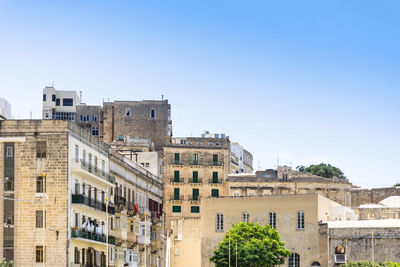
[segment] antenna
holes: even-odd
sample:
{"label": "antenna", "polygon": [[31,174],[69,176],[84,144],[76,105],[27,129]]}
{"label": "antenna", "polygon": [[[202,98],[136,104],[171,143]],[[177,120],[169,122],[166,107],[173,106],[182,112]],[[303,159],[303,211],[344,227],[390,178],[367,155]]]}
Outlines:
{"label": "antenna", "polygon": [[261,161],[258,161],[258,170],[261,170]]}
{"label": "antenna", "polygon": [[80,91],[80,102],[82,105],[82,91]]}
{"label": "antenna", "polygon": [[279,167],[279,152],[277,155],[277,167]]}
{"label": "antenna", "polygon": [[30,118],[32,121],[32,111],[30,111]]}
{"label": "antenna", "polygon": [[162,97],[161,95],[162,98],[162,102],[164,99],[164,95],[162,93]]}

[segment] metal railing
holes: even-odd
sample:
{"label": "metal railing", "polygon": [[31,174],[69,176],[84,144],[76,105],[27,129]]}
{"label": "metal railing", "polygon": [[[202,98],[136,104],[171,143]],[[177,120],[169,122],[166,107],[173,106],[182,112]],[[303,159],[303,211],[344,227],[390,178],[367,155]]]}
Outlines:
{"label": "metal railing", "polygon": [[198,178],[189,178],[189,183],[202,183],[202,179]]}
{"label": "metal railing", "polygon": [[196,195],[193,195],[189,197],[189,200],[192,201],[200,201],[200,196]]}
{"label": "metal railing", "polygon": [[179,160],[172,160],[171,164],[174,165],[183,165],[183,162]]}
{"label": "metal railing", "polygon": [[[99,242],[106,243],[106,240],[107,238],[105,234],[100,234],[88,231],[83,229],[79,229],[71,228],[71,237],[74,238],[82,238]],[[115,237],[113,236],[108,236],[108,243],[114,245],[115,243]]]}
{"label": "metal railing", "polygon": [[174,200],[178,201],[176,200],[184,200],[184,196],[182,195],[171,195],[170,197],[170,201],[171,199],[172,201]]}
{"label": "metal railing", "polygon": [[222,179],[212,178],[213,179],[209,179],[209,184],[222,184]]}
{"label": "metal railing", "polygon": [[[79,204],[83,204],[87,206],[91,207],[100,211],[106,212],[106,204],[100,201],[89,198],[88,197],[81,194],[72,194],[72,203]],[[110,206],[108,208],[108,212],[112,214],[115,214],[115,208]]]}
{"label": "metal railing", "polygon": [[181,177],[177,178],[176,177],[174,178],[170,178],[170,182],[173,183],[184,183],[184,178],[179,178]]}
{"label": "metal railing", "polygon": [[94,165],[88,163],[88,162],[81,160],[80,161],[80,167],[84,170],[108,182],[113,183],[114,183],[115,179],[113,176],[97,167],[96,169]]}

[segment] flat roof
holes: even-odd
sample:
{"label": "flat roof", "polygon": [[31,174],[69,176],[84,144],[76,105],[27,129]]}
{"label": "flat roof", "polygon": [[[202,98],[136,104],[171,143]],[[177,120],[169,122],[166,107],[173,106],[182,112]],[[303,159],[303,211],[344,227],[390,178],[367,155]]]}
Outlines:
{"label": "flat roof", "polygon": [[326,222],[328,226],[328,228],[377,228],[400,227],[400,219],[385,219],[381,220],[369,220],[347,221],[330,221]]}

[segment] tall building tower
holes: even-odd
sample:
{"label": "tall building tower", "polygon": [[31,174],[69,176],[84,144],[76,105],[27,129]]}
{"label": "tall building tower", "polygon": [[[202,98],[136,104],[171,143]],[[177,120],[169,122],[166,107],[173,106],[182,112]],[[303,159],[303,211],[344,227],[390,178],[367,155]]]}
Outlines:
{"label": "tall building tower", "polygon": [[0,98],[0,116],[2,116],[7,119],[11,119],[11,106],[7,100],[3,98]]}

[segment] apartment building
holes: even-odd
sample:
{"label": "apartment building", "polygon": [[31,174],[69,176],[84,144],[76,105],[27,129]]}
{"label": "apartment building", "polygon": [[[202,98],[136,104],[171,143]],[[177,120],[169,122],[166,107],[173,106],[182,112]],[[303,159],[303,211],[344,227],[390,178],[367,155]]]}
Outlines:
{"label": "apartment building", "polygon": [[70,90],[57,90],[52,86],[47,86],[43,89],[42,114],[42,119],[65,120],[70,120],[75,121],[76,117],[76,106],[80,103],[80,99],[76,91]]}
{"label": "apartment building", "polygon": [[251,153],[245,149],[237,142],[232,142],[231,147],[231,169],[230,173],[252,173],[253,171],[253,157]]}
{"label": "apartment building", "polygon": [[154,175],[139,164],[116,152],[112,151],[110,154],[110,170],[116,180],[115,183],[116,187],[113,193],[115,208],[115,222],[113,223],[112,232],[115,237],[116,246],[112,253],[113,257],[109,260],[116,266],[128,266],[132,267],[143,266],[160,267],[164,259],[165,251],[163,247],[162,230],[163,225],[162,204],[162,183],[161,176]]}
{"label": "apartment building", "polygon": [[45,264],[49,266],[80,266],[84,264],[91,266],[105,266],[107,259],[107,249],[114,246],[114,237],[107,231],[108,220],[114,218],[114,210],[112,202],[107,202],[107,195],[114,186],[114,181],[109,172],[108,146],[81,129],[74,124],[59,120],[8,120],[0,122],[0,158],[0,178],[4,183],[0,212],[5,223],[0,232],[0,257],[14,261],[15,266],[32,266],[32,264]]}

